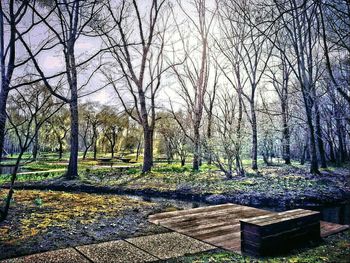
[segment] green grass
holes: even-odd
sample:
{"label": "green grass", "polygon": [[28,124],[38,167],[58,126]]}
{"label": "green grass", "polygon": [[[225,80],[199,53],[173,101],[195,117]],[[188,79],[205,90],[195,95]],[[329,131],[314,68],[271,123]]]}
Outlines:
{"label": "green grass", "polygon": [[[293,165],[288,166],[281,163],[273,166],[267,166],[262,164],[262,160],[259,160],[259,172],[254,171],[249,167],[250,161],[244,160],[246,172],[246,176],[229,180],[213,165],[203,164],[198,172],[192,171],[192,164],[187,164],[183,167],[177,163],[170,164],[164,163],[157,163],[151,173],[141,174],[140,163],[135,164],[136,168],[132,168],[122,171],[107,166],[97,169],[90,169],[94,166],[100,163],[91,159],[83,160],[79,159],[79,173],[82,180],[89,183],[103,185],[119,186],[128,189],[152,189],[160,191],[173,191],[177,190],[195,194],[213,194],[234,195],[240,193],[253,196],[257,194],[262,194],[267,197],[276,198],[285,197],[287,193],[291,200],[304,198],[306,193],[319,196],[328,196],[338,190],[344,188],[344,182],[340,181],[339,177],[335,177],[330,180],[326,179],[330,177],[317,176],[311,177],[304,175],[308,175],[308,165],[301,165],[297,162],[293,162]],[[39,161],[26,164],[24,168],[29,170],[38,171],[43,171],[66,168],[66,164],[58,163],[54,161]],[[341,167],[331,167],[326,171],[329,173],[343,173],[349,170],[349,163]],[[47,177],[40,175],[34,176],[25,176],[19,177],[20,181],[45,179]],[[113,160],[113,165],[124,166],[130,166],[130,164]],[[7,182],[10,177],[3,175],[0,178],[0,182]]]}
{"label": "green grass", "polygon": [[[63,175],[64,172],[60,171],[61,172],[51,172],[36,174],[19,174],[18,173],[16,182],[35,181],[41,181],[47,179],[55,178]],[[2,184],[10,182],[11,178],[11,175],[7,174],[1,174],[0,177],[0,184]]]}
{"label": "green grass", "polygon": [[39,162],[35,162],[29,163],[21,167],[27,170],[38,171],[44,171],[56,169],[63,169],[67,167],[67,165],[63,164],[52,163],[48,162],[38,161]]}

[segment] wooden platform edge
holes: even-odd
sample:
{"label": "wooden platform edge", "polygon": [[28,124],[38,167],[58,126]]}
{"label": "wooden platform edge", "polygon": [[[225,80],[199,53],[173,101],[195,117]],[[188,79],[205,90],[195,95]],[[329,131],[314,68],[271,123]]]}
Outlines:
{"label": "wooden platform edge", "polygon": [[[342,225],[335,223],[333,223],[325,221],[320,221],[321,225],[321,237],[324,238],[347,230],[350,229],[350,225]],[[328,226],[331,229],[327,230]]]}

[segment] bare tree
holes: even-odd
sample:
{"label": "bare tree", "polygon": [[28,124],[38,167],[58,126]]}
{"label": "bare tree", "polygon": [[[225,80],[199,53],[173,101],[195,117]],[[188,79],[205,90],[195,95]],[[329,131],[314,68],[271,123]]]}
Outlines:
{"label": "bare tree", "polygon": [[[157,119],[156,112],[157,107],[156,102],[156,97],[161,87],[161,77],[165,70],[163,60],[163,53],[165,42],[165,36],[167,25],[167,15],[161,15],[165,1],[152,0],[147,11],[143,12],[140,8],[139,4],[136,0],[130,1],[124,0],[115,8],[110,1],[105,6],[108,18],[105,26],[98,28],[104,36],[104,42],[109,48],[110,54],[114,60],[112,64],[117,66],[119,72],[111,71],[105,73],[107,80],[114,88],[118,97],[129,116],[141,125],[143,129],[144,145],[143,172],[149,172],[153,164],[153,142],[154,130]],[[120,80],[123,80],[124,89],[120,87]]]}
{"label": "bare tree", "polygon": [[16,161],[14,169],[11,175],[11,179],[9,191],[6,198],[4,208],[0,210],[0,222],[6,219],[9,210],[12,197],[14,190],[14,186],[17,176],[18,171],[23,154],[25,153],[33,142],[41,126],[49,119],[62,107],[63,103],[57,103],[48,93],[44,86],[32,88],[27,87],[24,91],[14,90],[12,95],[10,95],[10,99],[11,103],[8,107],[7,116],[12,131],[16,137],[19,145],[20,151]]}
{"label": "bare tree", "polygon": [[[319,40],[319,36],[317,28],[317,5],[311,2],[294,0],[283,1],[283,5],[280,1],[275,1],[275,6],[278,11],[278,16],[283,25],[283,29],[286,33],[291,48],[285,54],[286,61],[292,66],[293,72],[299,83],[303,98],[309,133],[311,160],[310,173],[319,173],[317,154],[317,143],[316,130],[314,122],[314,112],[316,100],[316,84],[319,74],[319,58],[315,56],[318,46],[316,45]],[[292,57],[296,62],[296,67],[293,67]],[[321,154],[324,154],[321,148],[320,150]],[[318,111],[316,108],[316,114]]]}
{"label": "bare tree", "polygon": [[54,117],[48,120],[48,126],[51,131],[53,134],[54,140],[58,141],[57,142],[58,148],[55,149],[58,151],[58,159],[61,160],[63,156],[63,152],[66,139],[68,133],[70,128],[69,121],[69,113],[68,109],[64,108],[62,108],[59,112],[54,115]]}
{"label": "bare tree", "polygon": [[[350,100],[349,91],[350,81],[345,72],[348,71],[349,61],[343,56],[350,53],[350,11],[350,4],[348,0],[325,1],[320,0],[316,2],[319,10],[318,17],[320,22],[324,53],[326,62],[326,66],[332,83],[335,88],[339,93],[347,102],[350,106]],[[338,74],[343,72],[346,74]],[[338,52],[338,55],[333,54]]]}
{"label": "bare tree", "polygon": [[[69,105],[71,121],[70,134],[70,155],[68,169],[66,175],[66,179],[78,179],[79,122],[78,124],[78,91],[87,86],[94,74],[99,69],[101,65],[97,66],[94,70],[87,72],[88,76],[83,76],[88,80],[79,84],[78,72],[83,70],[87,63],[92,63],[94,59],[105,50],[101,49],[78,60],[77,57],[76,46],[77,40],[83,36],[88,37],[94,37],[89,29],[89,27],[94,25],[101,8],[101,4],[96,1],[69,0],[71,1],[54,0],[50,2],[44,7],[37,7],[34,3],[29,5],[35,16],[39,18],[43,23],[48,31],[49,38],[38,47],[38,51],[33,51],[23,37],[19,36],[20,40],[30,57],[33,64],[41,79],[52,94]],[[64,69],[56,74],[49,77],[41,67],[39,62],[35,55],[39,52],[46,51],[52,52],[58,48],[62,53],[64,61]],[[56,80],[56,84],[54,85],[50,79]],[[67,84],[67,90],[63,88],[63,84]],[[59,90],[55,86],[61,86]],[[61,79],[57,80],[58,75]]]}
{"label": "bare tree", "polygon": [[254,170],[258,169],[257,161],[258,149],[258,135],[256,111],[256,93],[270,59],[272,48],[268,46],[268,39],[262,34],[259,31],[252,22],[258,19],[257,8],[252,1],[247,0],[237,1],[228,0],[220,2],[220,17],[223,39],[217,41],[218,46],[231,65],[233,73],[234,79],[230,78],[228,73],[224,74],[239,94],[238,98],[244,97],[248,103],[249,109],[242,99],[243,108],[246,113],[252,128],[252,147],[251,151],[252,167]]}
{"label": "bare tree", "polygon": [[290,143],[291,145],[290,136],[290,111],[289,107],[290,95],[290,80],[292,72],[291,66],[287,62],[285,56],[285,49],[283,49],[281,44],[281,50],[277,51],[274,57],[275,61],[275,65],[269,66],[266,74],[270,81],[273,87],[277,94],[278,98],[280,102],[280,113],[282,121],[282,153],[285,164],[291,164],[291,156]]}
{"label": "bare tree", "polygon": [[[238,176],[242,176],[245,174],[240,157],[241,155],[241,143],[244,138],[242,130],[243,126],[242,120],[239,118],[240,112],[239,105],[241,100],[237,99],[237,94],[235,94],[228,89],[226,89],[221,92],[218,105],[216,108],[215,121],[216,127],[213,140],[213,147],[212,153],[214,157],[213,160],[215,164],[217,164],[221,171],[223,171],[228,179],[232,179],[234,170]],[[240,133],[236,132],[239,125]]]}
{"label": "bare tree", "polygon": [[[217,100],[217,94],[219,86],[219,75],[220,77],[219,67],[217,63],[215,63],[214,66],[215,73],[214,74],[213,84],[210,89],[208,89],[206,93],[207,97],[207,99],[205,102],[204,106],[206,113],[206,119],[207,117],[206,124],[207,128],[206,129],[206,138],[209,142],[211,140],[213,131],[213,123],[214,115],[213,113],[215,104]],[[212,161],[211,151],[210,150],[206,153],[208,154],[207,159],[208,164],[211,165]]]}
{"label": "bare tree", "polygon": [[[95,103],[87,102],[81,106],[79,111],[81,116],[80,119],[81,119],[80,123],[81,125],[80,132],[81,130],[80,135],[82,139],[84,147],[83,155],[83,159],[86,159],[87,152],[94,144],[95,148],[97,147],[98,131],[97,129],[101,122],[99,108],[97,104]],[[94,159],[96,159],[96,151],[94,151]]]}
{"label": "bare tree", "polygon": [[4,144],[6,121],[6,106],[8,97],[10,90],[15,88],[15,85],[11,85],[13,80],[14,71],[22,67],[26,63],[26,59],[19,60],[19,56],[18,52],[19,42],[18,34],[26,35],[36,25],[34,24],[20,32],[18,28],[20,25],[28,10],[27,5],[28,1],[19,1],[9,0],[11,1],[0,2],[0,69],[1,73],[0,100],[0,163],[4,149]]}
{"label": "bare tree", "polygon": [[[212,12],[208,12],[208,7],[205,0],[195,0],[193,3],[193,7],[195,11],[195,15],[190,14],[181,2],[178,0],[178,8],[180,8],[187,20],[183,26],[193,29],[192,35],[195,32],[198,39],[198,46],[192,47],[194,46],[189,45],[188,37],[195,37],[193,36],[186,36],[182,33],[182,29],[176,19],[175,20],[182,47],[180,54],[173,54],[180,61],[186,61],[179,66],[172,65],[172,68],[175,76],[177,77],[180,88],[179,92],[179,96],[184,100],[188,113],[191,118],[191,122],[193,131],[192,135],[187,134],[193,145],[193,170],[198,171],[200,162],[201,151],[200,147],[201,143],[200,129],[202,125],[202,120],[205,101],[205,95],[207,91],[209,72],[209,61],[208,63],[209,51],[208,40],[213,22],[216,13],[216,9]],[[174,117],[177,121],[176,114],[173,114]],[[180,127],[184,126],[179,121]],[[185,58],[180,58],[181,55]]]}
{"label": "bare tree", "polygon": [[117,144],[120,140],[122,136],[122,134],[126,127],[128,122],[126,114],[120,113],[118,114],[114,108],[109,106],[104,106],[101,111],[100,114],[101,125],[103,136],[108,139],[107,140],[109,144],[110,148],[111,157],[114,158]]}

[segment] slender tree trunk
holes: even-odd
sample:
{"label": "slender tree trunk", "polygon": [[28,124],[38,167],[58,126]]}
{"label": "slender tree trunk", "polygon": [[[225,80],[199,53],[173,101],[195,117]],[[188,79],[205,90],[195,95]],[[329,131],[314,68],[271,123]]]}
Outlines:
{"label": "slender tree trunk", "polygon": [[257,160],[257,143],[258,145],[257,136],[257,125],[256,114],[255,109],[254,100],[250,102],[251,114],[252,135],[252,148],[251,152],[252,164],[252,169],[256,170],[258,169]]}
{"label": "slender tree trunk", "polygon": [[[212,136],[212,115],[211,111],[208,115],[208,122],[207,133],[207,137],[209,141],[209,144]],[[210,165],[212,164],[212,157],[211,150],[209,150],[208,153],[208,158],[207,162],[209,166]],[[210,110],[212,110],[211,108]]]}
{"label": "slender tree trunk", "polygon": [[245,172],[242,164],[240,155],[241,153],[241,147],[242,143],[241,141],[242,133],[241,128],[242,130],[243,109],[243,101],[242,94],[242,90],[241,86],[238,90],[238,98],[239,102],[238,106],[238,116],[236,132],[237,136],[237,140],[235,144],[235,148],[236,154],[235,159],[236,163],[236,172],[238,176],[244,176],[245,174]]}
{"label": "slender tree trunk", "polygon": [[89,147],[85,147],[85,150],[84,150],[82,159],[85,160],[86,158],[86,157]]}
{"label": "slender tree trunk", "polygon": [[77,179],[78,177],[78,155],[79,131],[78,124],[79,126],[78,117],[78,105],[77,96],[73,96],[73,94],[72,93],[72,100],[70,104],[71,122],[71,128],[70,149],[70,156],[68,168],[66,176],[66,179],[70,180]]}
{"label": "slender tree trunk", "polygon": [[37,132],[33,141],[33,151],[32,149],[33,160],[36,161],[37,159],[38,152],[39,148],[39,132]]}
{"label": "slender tree trunk", "polygon": [[317,142],[319,155],[320,156],[321,168],[327,168],[326,158],[323,140],[322,131],[320,120],[320,114],[318,108],[318,104],[316,101],[315,106],[315,115],[316,121],[315,130],[317,138]]}
{"label": "slender tree trunk", "polygon": [[301,155],[300,164],[303,165],[305,164],[306,155],[308,146],[306,142],[304,146],[305,147],[303,147]]}
{"label": "slender tree trunk", "polygon": [[[71,39],[68,40],[67,47],[67,52],[65,57],[66,61],[66,67],[69,74],[67,74],[68,81],[71,95],[70,96],[70,102],[69,102],[71,117],[71,127],[70,150],[70,156],[69,163],[66,176],[66,179],[71,180],[79,178],[78,173],[78,162],[79,140],[79,125],[78,102],[77,72],[76,69],[74,50],[75,40],[76,35],[71,35]],[[74,11],[76,16],[74,17],[75,23],[78,19],[79,7],[79,1],[75,1],[76,6]],[[76,28],[72,27],[72,34]]]}
{"label": "slender tree trunk", "polygon": [[338,159],[338,163],[343,163],[345,160],[346,155],[343,138],[343,131],[341,121],[337,115],[336,120],[337,134],[339,146],[339,152],[338,156],[340,156],[336,159]]}
{"label": "slender tree trunk", "polygon": [[193,170],[195,171],[199,171],[200,153],[200,139],[199,128],[197,127],[195,127],[194,132],[194,144],[193,161]]}
{"label": "slender tree trunk", "polygon": [[336,159],[335,157],[335,153],[333,143],[331,140],[328,140],[329,149],[330,153],[329,158],[330,156],[330,162],[335,163]]}
{"label": "slender tree trunk", "polygon": [[144,128],[144,154],[143,167],[142,172],[145,173],[150,171],[153,165],[153,130],[152,130],[148,128]]}
{"label": "slender tree trunk", "polygon": [[181,167],[183,167],[185,165],[186,159],[182,157],[181,160]]}
{"label": "slender tree trunk", "polygon": [[313,122],[312,117],[312,109],[308,106],[306,104],[306,109],[307,121],[309,130],[310,146],[310,153],[311,157],[310,166],[310,173],[319,173],[318,166],[317,153],[315,135],[315,131]]}
{"label": "slender tree trunk", "polygon": [[94,144],[93,151],[93,159],[96,160],[97,158],[97,138],[94,139],[94,143],[93,146]]}
{"label": "slender tree trunk", "polygon": [[7,116],[6,115],[6,105],[8,94],[8,92],[2,86],[2,89],[0,91],[0,162],[1,162],[3,155],[4,149],[5,133]]}
{"label": "slender tree trunk", "polygon": [[16,161],[16,163],[13,171],[11,175],[11,177],[10,188],[7,196],[5,201],[5,205],[3,209],[1,210],[0,211],[0,222],[2,222],[7,218],[12,198],[14,191],[14,185],[17,177],[17,173],[19,168],[20,162],[24,153],[22,149]]}
{"label": "slender tree trunk", "polygon": [[114,151],[115,144],[111,144],[111,157],[113,160],[115,152]]}
{"label": "slender tree trunk", "polygon": [[59,160],[63,159],[62,158],[63,152],[63,143],[60,139],[59,142]]}
{"label": "slender tree trunk", "polygon": [[141,147],[141,138],[138,142],[136,156],[136,161],[137,163],[140,155]]}
{"label": "slender tree trunk", "polygon": [[282,110],[283,128],[282,140],[283,142],[283,158],[285,162],[285,164],[289,165],[291,164],[290,149],[290,129],[289,131],[287,112],[286,106],[284,102],[282,102]]}

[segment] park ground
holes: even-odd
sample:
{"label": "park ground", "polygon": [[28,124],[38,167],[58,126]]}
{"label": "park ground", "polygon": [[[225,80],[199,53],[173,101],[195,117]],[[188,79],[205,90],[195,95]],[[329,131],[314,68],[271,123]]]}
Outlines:
{"label": "park ground", "polygon": [[[50,171],[46,173],[31,174],[21,173],[18,178],[17,186],[8,219],[0,225],[0,259],[73,246],[166,232],[164,228],[147,223],[147,218],[150,214],[184,208],[176,203],[148,201],[124,195],[131,194],[146,197],[158,196],[213,204],[231,202],[258,207],[281,210],[297,207],[308,207],[346,203],[350,198],[350,166],[346,165],[339,167],[331,166],[319,175],[309,175],[307,165],[302,166],[295,162],[290,167],[277,162],[272,166],[265,166],[261,163],[259,173],[249,169],[249,162],[245,162],[247,174],[243,177],[235,177],[229,181],[213,166],[204,164],[199,172],[192,172],[190,165],[181,166],[177,164],[157,164],[151,173],[141,174],[137,164],[128,165],[119,163],[112,167],[101,167],[93,160],[81,161],[79,180],[65,181],[62,177],[62,169],[66,168],[64,161],[58,161],[53,159],[23,164],[24,171]],[[321,242],[293,251],[287,255],[266,259],[255,259],[224,251],[213,251],[171,260],[170,262],[330,262],[349,262],[350,254],[350,230],[326,238]],[[8,175],[0,175],[0,199],[4,198],[7,191]],[[123,165],[132,167],[125,169],[117,168]]]}

